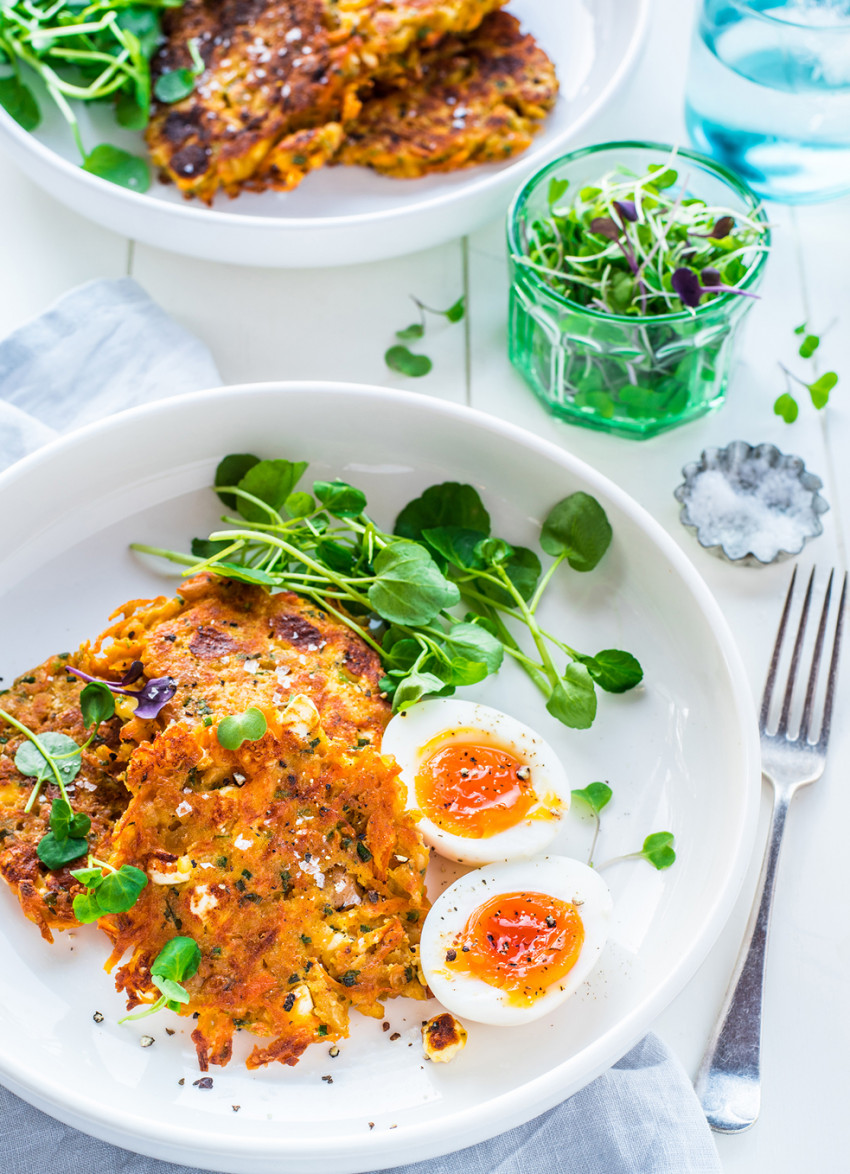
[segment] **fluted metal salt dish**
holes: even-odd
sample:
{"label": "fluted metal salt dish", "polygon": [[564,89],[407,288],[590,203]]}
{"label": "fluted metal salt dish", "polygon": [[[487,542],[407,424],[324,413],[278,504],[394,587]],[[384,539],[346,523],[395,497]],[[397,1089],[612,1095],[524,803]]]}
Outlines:
{"label": "fluted metal salt dish", "polygon": [[830,506],[819,493],[823,483],[819,477],[807,471],[801,457],[784,454],[773,444],[752,445],[736,440],[723,449],[707,448],[698,460],[683,467],[684,482],[673,493],[682,506],[680,521],[693,530],[701,546],[709,552],[738,565],[763,566],[798,555],[807,541],[824,532],[820,517]]}

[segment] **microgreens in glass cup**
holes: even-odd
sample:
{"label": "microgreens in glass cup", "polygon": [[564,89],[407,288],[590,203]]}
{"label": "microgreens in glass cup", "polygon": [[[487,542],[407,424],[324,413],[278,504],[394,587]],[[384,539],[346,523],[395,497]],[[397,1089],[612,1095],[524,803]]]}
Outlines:
{"label": "microgreens in glass cup", "polygon": [[508,216],[508,246],[510,265],[509,358],[551,412],[570,422],[639,439],[649,437],[703,415],[723,403],[739,325],[753,303],[770,244],[769,228],[757,197],[727,169],[694,152],[654,143],[616,142],[579,150],[555,161],[531,178],[516,196]]}

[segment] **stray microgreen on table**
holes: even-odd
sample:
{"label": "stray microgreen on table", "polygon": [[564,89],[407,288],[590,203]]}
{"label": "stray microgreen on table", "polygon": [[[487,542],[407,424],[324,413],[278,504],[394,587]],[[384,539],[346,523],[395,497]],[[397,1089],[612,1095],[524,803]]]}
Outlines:
{"label": "stray microgreen on table", "polygon": [[[296,488],[308,465],[287,460],[262,460],[250,454],[230,454],[218,464],[215,487],[224,505],[242,516],[224,516],[227,528],[193,541],[190,554],[134,543],[133,549],[185,565],[191,574],[208,570],[236,580],[300,593],[355,631],[381,658],[385,670],[380,687],[400,711],[426,696],[447,696],[460,686],[474,685],[499,669],[506,655],[524,670],[544,694],[550,715],[573,728],[589,728],[596,714],[596,687],[615,694],[629,690],[642,680],[641,666],[629,652],[607,648],[592,655],[579,650],[542,626],[536,613],[548,584],[563,563],[579,574],[594,570],[613,538],[606,514],[595,498],[578,491],[551,508],[540,531],[540,547],[552,559],[545,571],[537,552],[492,535],[490,516],[473,486],[452,482],[433,486],[401,509],[392,534],[380,529],[367,513],[363,491],[342,481],[314,481],[311,493]],[[219,724],[219,741],[256,737],[250,711]],[[522,647],[516,636],[524,629],[531,647]]]}
{"label": "stray microgreen on table", "polygon": [[390,370],[412,377],[422,377],[431,371],[433,364],[428,356],[411,352],[405,343],[420,340],[425,336],[427,314],[444,318],[450,323],[460,322],[465,317],[465,299],[463,295],[444,311],[427,306],[417,298],[410,295],[419,312],[419,321],[397,331],[396,336],[401,342],[385,351],[385,361]]}

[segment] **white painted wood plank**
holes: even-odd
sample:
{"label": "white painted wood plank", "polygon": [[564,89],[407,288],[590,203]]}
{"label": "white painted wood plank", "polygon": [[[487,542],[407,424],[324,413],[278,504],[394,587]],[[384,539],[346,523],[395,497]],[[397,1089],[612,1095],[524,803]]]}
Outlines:
{"label": "white painted wood plank", "polygon": [[417,379],[390,372],[384,361],[385,350],[397,342],[393,333],[418,319],[410,294],[435,308],[445,309],[460,297],[464,288],[462,245],[459,241],[429,251],[379,263],[334,269],[284,270],[253,269],[199,261],[136,245],[131,273],[155,300],[210,346],[225,383],[303,379],[347,381],[387,385],[464,403],[466,397],[465,328],[429,314],[425,339],[408,345],[413,352],[427,354],[434,362],[432,373]]}
{"label": "white painted wood plank", "polygon": [[70,211],[35,186],[0,149],[0,218],[4,226],[0,291],[0,338],[28,319],[41,313],[52,301],[78,284],[99,277],[121,277],[127,273],[128,242]]}

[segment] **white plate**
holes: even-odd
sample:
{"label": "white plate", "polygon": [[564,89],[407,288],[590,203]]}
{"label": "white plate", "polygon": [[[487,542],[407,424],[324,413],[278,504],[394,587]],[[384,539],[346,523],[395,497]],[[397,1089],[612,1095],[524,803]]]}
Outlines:
{"label": "white plate", "polygon": [[[293,1070],[278,1066],[249,1074],[236,1057],[206,1092],[192,1086],[199,1075],[188,1023],[170,1014],[119,1028],[123,1004],[102,969],[107,942],[93,926],[46,946],[4,885],[0,891],[0,1078],[14,1091],[61,1119],[102,1138],[159,1158],[242,1174],[343,1174],[417,1160],[471,1144],[537,1115],[586,1083],[622,1055],[680,990],[709,950],[732,907],[752,845],[759,785],[756,727],[744,671],[721,614],[701,580],[667,534],[622,491],[560,448],[477,412],[407,393],[343,385],[291,384],[229,388],[163,402],[92,425],[36,454],[0,476],[2,614],[6,617],[0,672],[6,679],[100,631],[110,610],[128,598],[171,592],[177,582],[127,550],[132,540],[180,548],[215,525],[219,510],[209,486],[217,460],[230,450],[311,460],[310,477],[342,476],[363,487],[378,522],[390,528],[399,508],[429,484],[452,478],[478,485],[499,533],[521,543],[535,543],[540,519],[554,502],[578,488],[598,496],[610,516],[616,538],[601,565],[588,576],[564,570],[550,588],[544,619],[578,648],[625,647],[645,665],[646,686],[620,697],[605,695],[592,731],[570,732],[548,717],[536,689],[513,665],[467,695],[506,710],[539,729],[562,756],[573,788],[607,778],[615,796],[604,818],[598,860],[637,848],[650,831],[672,830],[680,857],[672,869],[660,874],[643,862],[620,863],[607,874],[615,899],[614,930],[599,967],[581,991],[553,1014],[526,1027],[503,1029],[472,1025],[467,1050],[449,1066],[424,1063],[418,1029],[427,1005],[391,1000],[386,1013],[394,1031],[354,1014],[352,1035],[335,1060],[315,1046]],[[589,847],[590,827],[571,815],[552,851],[583,856]],[[138,1038],[149,1031],[157,1043],[142,1050]]]}
{"label": "white plate", "polygon": [[[510,9],[537,38],[555,62],[563,90],[556,109],[532,148],[513,161],[417,180],[393,180],[360,168],[326,168],[312,175],[293,193],[244,193],[235,201],[219,195],[212,209],[183,199],[174,187],[154,183],[144,196],[82,172],[68,126],[53,103],[41,101],[44,122],[35,134],[27,134],[0,107],[0,139],[24,171],[38,184],[79,213],[131,239],[210,260],[279,267],[329,266],[401,255],[444,242],[476,228],[503,213],[515,188],[543,162],[556,156],[583,125],[609,101],[635,61],[645,27],[649,0],[511,0]],[[80,110],[83,138],[89,148],[106,140],[137,153],[145,153],[142,137],[118,129],[107,105]]]}

